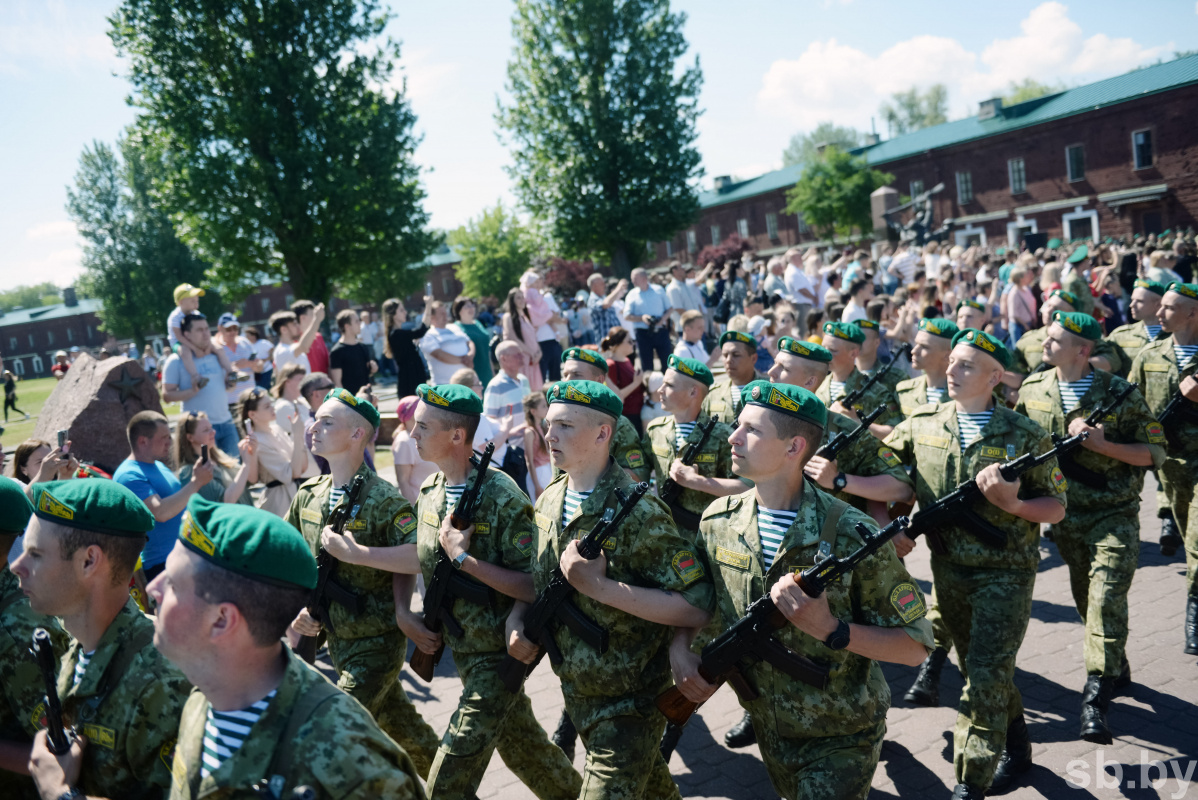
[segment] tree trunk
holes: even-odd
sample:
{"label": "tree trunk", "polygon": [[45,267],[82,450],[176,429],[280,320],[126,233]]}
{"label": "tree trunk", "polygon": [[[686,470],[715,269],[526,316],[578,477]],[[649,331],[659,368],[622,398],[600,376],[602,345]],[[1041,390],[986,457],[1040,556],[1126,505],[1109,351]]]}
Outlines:
{"label": "tree trunk", "polygon": [[627,247],[623,241],[617,244],[612,253],[612,260],[611,265],[614,275],[619,278],[624,278],[629,276],[632,266]]}

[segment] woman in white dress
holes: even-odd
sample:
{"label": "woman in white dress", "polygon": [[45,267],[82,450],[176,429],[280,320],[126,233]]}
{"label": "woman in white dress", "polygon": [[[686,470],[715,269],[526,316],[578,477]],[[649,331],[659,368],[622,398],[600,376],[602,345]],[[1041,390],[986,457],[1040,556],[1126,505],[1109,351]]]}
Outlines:
{"label": "woman in white dress", "polygon": [[547,412],[547,404],[543,393],[536,392],[525,397],[523,401],[523,410],[525,425],[523,437],[524,441],[524,453],[527,471],[526,488],[530,498],[535,501],[553,479],[553,470],[544,431],[544,422]]}
{"label": "woman in white dress", "polygon": [[256,444],[258,452],[258,477],[264,488],[254,505],[282,517],[287,515],[291,501],[297,492],[297,480],[303,473],[310,458],[304,442],[304,426],[297,414],[283,420],[277,417],[273,400],[265,390],[256,387],[241,393],[238,420],[243,431]]}

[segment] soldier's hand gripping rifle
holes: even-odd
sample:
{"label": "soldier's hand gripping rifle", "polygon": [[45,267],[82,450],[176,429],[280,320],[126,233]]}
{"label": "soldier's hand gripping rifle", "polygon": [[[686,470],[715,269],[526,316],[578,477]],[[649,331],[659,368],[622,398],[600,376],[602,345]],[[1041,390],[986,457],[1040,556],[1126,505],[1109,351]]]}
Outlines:
{"label": "soldier's hand gripping rifle", "polygon": [[[424,626],[433,633],[439,633],[446,627],[456,637],[463,636],[463,630],[452,614],[452,607],[455,600],[460,598],[479,605],[493,605],[494,597],[490,588],[461,574],[443,548],[438,544],[436,561],[431,579],[426,589],[423,608]],[[457,530],[465,530],[472,525],[481,503],[481,487],[486,478],[495,447],[493,441],[486,446],[481,458],[473,454],[469,462],[477,469],[473,480],[463,492],[450,515],[450,524]],[[433,655],[414,648],[409,664],[414,673],[427,682],[431,682],[434,670],[444,652],[444,638]]]}
{"label": "soldier's hand gripping rifle", "polygon": [[[1102,488],[1108,483],[1105,478],[1092,470],[1077,463],[1071,451],[1058,454],[1058,464],[1063,474],[1070,480],[1074,480],[1093,488]],[[1106,404],[1095,408],[1083,421],[1087,426],[1094,427],[1120,406],[1129,395],[1138,388],[1138,383],[1129,383],[1123,390],[1116,392]],[[1051,436],[1054,445],[1059,445],[1066,439],[1054,432]]]}
{"label": "soldier's hand gripping rifle", "polygon": [[876,370],[874,374],[868,377],[864,383],[857,389],[847,394],[839,401],[845,409],[852,409],[876,383],[885,377],[898,361],[903,357],[909,355],[912,348],[911,343],[903,343],[886,365]]}
{"label": "soldier's hand gripping rifle", "polygon": [[[956,525],[966,528],[984,544],[997,549],[1005,549],[1007,545],[1007,534],[981,517],[974,508],[975,503],[985,497],[974,478],[962,483],[950,493],[914,514],[907,535],[913,539],[922,534],[927,536],[929,546],[934,553],[942,554],[947,552],[941,536],[942,529]],[[1005,481],[1013,481],[1032,469],[1064,453],[1068,453],[1080,446],[1090,436],[1087,431],[1057,442],[1052,448],[1037,456],[1028,453],[1001,465],[998,470]]]}
{"label": "soldier's hand gripping rifle", "polygon": [[[557,623],[565,624],[573,633],[602,655],[608,647],[608,632],[580,611],[571,599],[576,590],[567,580],[559,564],[550,581],[525,613],[523,635],[541,649],[533,664],[526,664],[507,654],[497,670],[506,688],[512,692],[518,691],[525,679],[548,653],[553,664],[560,664],[563,658],[553,638],[553,629]],[[592,560],[599,556],[606,541],[612,537],[649,488],[647,481],[635,485],[627,497],[619,488],[614,491],[619,504],[618,510],[607,508],[597,525],[579,541],[578,550],[583,559]]]}
{"label": "soldier's hand gripping rifle", "polygon": [[[354,615],[362,613],[364,603],[360,597],[337,582],[336,577],[339,561],[322,546],[317,555],[318,576],[317,583],[310,596],[307,608],[310,615],[319,622],[326,631],[334,631],[329,604],[336,602]],[[358,517],[364,497],[366,478],[361,475],[356,475],[348,486],[340,503],[330,513],[326,523],[336,534],[343,534],[347,525]],[[318,646],[318,636],[303,636],[294,650],[309,664],[314,663]]]}
{"label": "soldier's hand gripping rifle", "polygon": [[[675,523],[680,526],[692,531],[697,531],[701,516],[682,507],[678,502],[683,489],[673,478],[668,478],[659,489],[659,498],[669,507]],[[701,435],[697,441],[689,444],[683,454],[681,460],[682,464],[686,466],[692,466],[708,440],[712,431],[719,420],[718,415],[712,415],[707,421],[699,426]]]}
{"label": "soldier's hand gripping rifle", "polygon": [[[819,689],[826,688],[830,668],[796,653],[774,638],[773,634],[790,624],[767,593],[749,605],[745,615],[703,649],[698,672],[709,684],[718,685],[728,681],[743,701],[750,702],[760,696],[747,680],[744,669],[763,661],[793,678]],[[874,533],[863,523],[858,523],[856,529],[863,541],[861,547],[843,559],[824,551],[817,558],[817,563],[796,576],[796,581],[805,594],[813,598],[819,597],[831,583],[849,572],[908,526],[910,520],[902,515]],[[655,704],[671,724],[685,725],[701,704],[689,701],[675,685],[658,696]]]}
{"label": "soldier's hand gripping rifle", "polygon": [[835,461],[842,452],[851,444],[862,436],[885,409],[885,405],[880,405],[860,420],[860,424],[849,433],[839,432],[831,439],[817,450],[814,455],[819,456],[829,461]]}
{"label": "soldier's hand gripping rifle", "polygon": [[33,631],[31,652],[40,670],[46,690],[45,701],[47,726],[48,748],[55,755],[63,755],[69,751],[74,737],[73,731],[64,728],[62,709],[57,690],[57,662],[48,632],[43,628],[38,628]]}

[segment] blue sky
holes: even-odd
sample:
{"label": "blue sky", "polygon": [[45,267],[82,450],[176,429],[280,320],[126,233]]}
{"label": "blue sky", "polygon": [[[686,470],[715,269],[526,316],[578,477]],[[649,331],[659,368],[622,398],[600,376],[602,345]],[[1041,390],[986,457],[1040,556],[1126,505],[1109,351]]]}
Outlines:
{"label": "blue sky", "polygon": [[[976,112],[976,103],[1025,77],[1077,86],[1198,46],[1197,0],[1141,0],[1133,4],[1104,0],[969,2],[854,0],[751,0],[739,3],[693,0],[674,4],[689,16],[684,31],[704,71],[698,144],[706,171],[704,187],[717,175],[751,176],[777,167],[789,137],[827,119],[868,129],[880,103],[893,92],[943,81],[949,88],[951,119]],[[115,0],[1,0],[0,5],[0,289],[47,279],[67,286],[80,272],[80,243],[63,205],[83,147],[95,140],[112,141],[133,118],[123,64],[108,43],[106,17],[116,6]],[[453,228],[501,199],[510,204],[506,149],[497,138],[492,118],[497,98],[502,96],[511,44],[511,4],[502,0],[389,0],[396,17],[389,32],[403,43],[401,65],[423,140],[418,151],[434,227]]]}

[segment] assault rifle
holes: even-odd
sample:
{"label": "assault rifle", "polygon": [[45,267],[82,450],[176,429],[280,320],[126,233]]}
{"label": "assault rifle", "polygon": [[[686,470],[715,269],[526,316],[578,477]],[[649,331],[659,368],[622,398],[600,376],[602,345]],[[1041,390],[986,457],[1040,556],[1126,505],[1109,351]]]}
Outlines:
{"label": "assault rifle", "polygon": [[61,703],[57,690],[57,660],[54,654],[50,636],[45,629],[39,627],[33,631],[31,653],[34,657],[41,673],[46,690],[45,700],[48,743],[48,748],[54,755],[64,755],[69,751],[74,737],[73,731],[64,728]]}
{"label": "assault rifle", "polygon": [[[976,501],[985,498],[974,478],[962,483],[950,493],[917,512],[912,518],[907,535],[913,539],[922,534],[926,534],[929,546],[935,553],[944,554],[946,550],[940,532],[944,528],[957,523],[968,529],[984,544],[997,549],[1005,549],[1007,544],[1007,534],[981,517],[973,508]],[[1028,453],[1001,465],[998,470],[1005,481],[1013,481],[1032,469],[1064,453],[1068,453],[1080,446],[1089,435],[1087,431],[1059,442],[1052,448],[1037,456]]]}
{"label": "assault rifle", "polygon": [[[454,600],[461,598],[476,604],[490,606],[494,604],[493,591],[488,587],[461,574],[442,547],[438,543],[436,560],[431,580],[426,589],[423,610],[425,626],[433,633],[440,633],[446,626],[455,637],[463,636],[464,631],[451,613]],[[486,478],[495,447],[493,441],[486,446],[481,459],[473,454],[469,460],[476,470],[474,479],[463,492],[450,515],[450,523],[456,530],[465,530],[473,523],[481,502],[481,487]],[[435,666],[439,663],[445,647],[443,639],[435,654],[427,654],[418,648],[414,648],[409,664],[413,671],[427,682],[431,682]]]}
{"label": "assault rifle", "polygon": [[1184,423],[1198,423],[1198,405],[1184,396],[1181,391],[1180,384],[1187,377],[1193,376],[1198,364],[1198,357],[1188,362],[1185,369],[1179,372],[1179,386],[1157,418],[1165,433],[1169,445],[1176,447],[1182,443],[1177,439],[1178,433],[1177,428]]}
{"label": "assault rifle", "polygon": [[830,461],[835,461],[839,455],[851,444],[859,438],[863,433],[867,433],[870,426],[885,409],[885,405],[880,405],[860,420],[860,424],[849,433],[839,432],[831,439],[817,450],[814,454]]}
{"label": "assault rifle", "polygon": [[[580,611],[571,599],[576,590],[567,580],[559,564],[549,583],[526,612],[524,620],[524,636],[539,646],[540,652],[532,664],[527,665],[507,653],[497,669],[506,688],[512,692],[518,691],[524,680],[536,667],[547,652],[554,665],[562,663],[562,655],[553,638],[553,628],[559,623],[565,624],[573,633],[602,655],[606,652],[608,644],[608,632]],[[616,488],[615,493],[619,506],[618,511],[607,507],[599,523],[579,541],[578,552],[589,561],[598,557],[608,539],[612,537],[649,488],[648,482],[636,483],[629,495]]]}
{"label": "assault rifle", "polygon": [[[745,615],[703,649],[698,673],[710,684],[730,683],[744,703],[754,701],[760,695],[749,683],[744,672],[745,667],[764,661],[783,673],[818,689],[826,689],[830,668],[796,653],[773,637],[773,633],[790,624],[767,593],[749,606]],[[856,529],[863,541],[861,547],[843,559],[834,557],[822,543],[815,564],[796,576],[796,582],[808,597],[819,597],[831,583],[849,572],[909,525],[909,519],[902,515],[874,533],[863,523],[858,523]],[[690,702],[675,685],[658,696],[655,704],[671,724],[680,726],[685,724],[701,704]]]}
{"label": "assault rifle", "polygon": [[[1062,472],[1068,479],[1077,481],[1092,488],[1100,488],[1107,485],[1107,479],[1092,470],[1077,463],[1072,453],[1063,453],[1058,455],[1058,464]],[[1129,383],[1124,389],[1114,394],[1107,404],[1095,408],[1084,420],[1086,425],[1093,427],[1114,411],[1130,394],[1138,388],[1138,383]],[[1053,432],[1052,437],[1053,445],[1059,445],[1065,438]]]}
{"label": "assault rifle", "polygon": [[868,377],[865,382],[857,389],[849,393],[839,400],[845,408],[853,408],[875,384],[879,382],[894,366],[902,357],[909,355],[912,348],[911,343],[904,343],[893,355],[890,361],[884,366],[875,370],[874,374]]}
{"label": "assault rifle", "polygon": [[[673,478],[667,478],[659,490],[659,498],[669,507],[676,524],[691,531],[697,531],[701,516],[682,507],[679,502],[679,498],[683,489]],[[701,435],[697,442],[693,442],[688,445],[682,456],[681,461],[684,466],[692,466],[709,438],[712,431],[719,420],[718,415],[712,415],[707,421],[699,426]]]}

